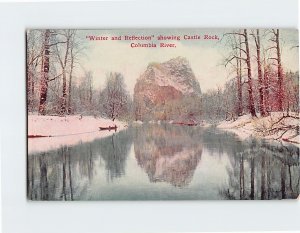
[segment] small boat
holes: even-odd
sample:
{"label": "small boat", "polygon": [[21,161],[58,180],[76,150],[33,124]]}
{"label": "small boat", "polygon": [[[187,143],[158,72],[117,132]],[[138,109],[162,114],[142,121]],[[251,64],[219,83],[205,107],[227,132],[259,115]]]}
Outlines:
{"label": "small boat", "polygon": [[198,122],[196,118],[191,114],[187,116],[185,115],[180,117],[180,118],[173,121],[172,120],[172,124],[182,125],[189,126],[197,126],[198,124]]}
{"label": "small boat", "polygon": [[172,124],[180,125],[189,126],[197,126],[198,124],[197,123],[193,123],[179,122],[172,122]]}
{"label": "small boat", "polygon": [[53,137],[50,135],[28,135],[28,138],[35,138],[48,137]]}
{"label": "small boat", "polygon": [[117,126],[115,124],[115,126],[101,127],[99,127],[99,129],[100,131],[105,130],[110,130],[108,131],[112,130],[116,130],[115,131],[117,130]]}

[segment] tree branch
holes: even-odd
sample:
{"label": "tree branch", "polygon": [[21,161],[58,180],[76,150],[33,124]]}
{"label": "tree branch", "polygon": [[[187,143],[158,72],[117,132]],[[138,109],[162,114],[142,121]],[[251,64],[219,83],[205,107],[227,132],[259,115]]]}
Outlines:
{"label": "tree branch", "polygon": [[57,42],[53,44],[50,44],[49,47],[52,46],[59,44],[66,43],[68,42],[66,41],[60,41],[62,42]]}
{"label": "tree branch", "polygon": [[239,57],[235,55],[233,55],[230,59],[226,60],[225,64],[225,68],[228,64],[229,63],[234,59],[239,59],[245,61],[246,61],[246,59],[241,57]]}
{"label": "tree branch", "polygon": [[239,50],[244,52],[246,54],[248,53],[243,49],[237,46],[235,47],[232,48],[235,49],[239,49]]}
{"label": "tree branch", "polygon": [[61,76],[62,74],[56,76],[55,77],[48,80],[48,82],[52,81]]}

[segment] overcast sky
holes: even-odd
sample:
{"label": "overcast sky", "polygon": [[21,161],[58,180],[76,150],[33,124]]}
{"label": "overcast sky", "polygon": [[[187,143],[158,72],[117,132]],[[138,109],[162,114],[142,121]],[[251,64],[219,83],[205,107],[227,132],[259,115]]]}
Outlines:
{"label": "overcast sky", "polygon": [[[220,85],[221,87],[232,75],[232,71],[229,67],[225,68],[222,64],[229,51],[224,39],[220,41],[225,30],[209,29],[159,30],[155,29],[141,30],[131,29],[133,30],[79,30],[78,35],[84,42],[86,48],[83,56],[81,56],[80,61],[85,70],[93,71],[94,80],[94,84],[96,88],[104,86],[106,74],[110,72],[119,72],[123,74],[128,90],[132,95],[136,80],[146,69],[149,62],[164,62],[176,57],[181,56],[187,58],[195,75],[199,82],[202,92],[205,92]],[[142,35],[149,36],[154,35],[155,38],[160,35],[166,36],[179,35],[183,37],[183,35],[199,35],[203,37],[205,34],[218,36],[220,40],[190,40],[170,41],[163,41],[163,42],[176,44],[176,48],[131,48],[130,43],[147,43],[147,41],[114,41],[110,40],[102,41],[91,41],[85,38],[89,35],[102,36],[116,36],[123,35]],[[281,30],[282,48],[282,60],[285,70],[298,71],[298,48],[291,48],[298,44],[298,34],[296,30]],[[77,70],[77,76],[82,76],[83,70]],[[251,45],[252,49],[251,51],[253,56],[255,55],[254,45]],[[254,65],[253,70],[253,75],[256,76],[256,71]],[[263,39],[262,44],[267,45]],[[252,40],[252,37],[248,37]]]}

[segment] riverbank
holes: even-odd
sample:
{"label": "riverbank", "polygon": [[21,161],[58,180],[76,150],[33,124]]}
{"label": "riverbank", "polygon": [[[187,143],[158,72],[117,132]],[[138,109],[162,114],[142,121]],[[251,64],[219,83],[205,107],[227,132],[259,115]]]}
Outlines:
{"label": "riverbank", "polygon": [[111,135],[116,131],[112,130],[105,130],[99,131],[99,127],[110,127],[117,126],[117,131],[123,130],[126,126],[126,123],[117,120],[113,121],[109,119],[100,118],[98,117],[77,115],[60,117],[61,116],[50,116],[32,115],[28,115],[28,136],[31,136],[33,138],[28,138],[28,153],[32,153],[51,150],[52,149],[56,149],[64,145],[74,145],[81,142],[86,142],[91,141],[97,138],[101,138],[106,137]]}
{"label": "riverbank", "polygon": [[263,138],[269,140],[274,140],[282,142],[288,142],[300,147],[299,126],[299,115],[295,113],[291,113],[288,115],[282,112],[272,112],[269,116],[265,117],[256,117],[252,118],[250,114],[241,116],[237,120],[225,121],[221,121],[217,126],[217,128],[232,132],[238,135],[241,139],[245,139],[249,137],[256,137]]}

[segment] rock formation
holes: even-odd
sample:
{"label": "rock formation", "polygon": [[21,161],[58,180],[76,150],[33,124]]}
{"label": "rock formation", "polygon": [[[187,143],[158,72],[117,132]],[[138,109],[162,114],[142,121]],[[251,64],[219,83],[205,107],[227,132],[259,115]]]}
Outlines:
{"label": "rock formation", "polygon": [[198,99],[201,93],[200,86],[187,60],[182,57],[178,57],[163,63],[150,63],[144,73],[138,79],[134,89],[134,96],[135,116],[136,120],[175,120],[185,114],[189,115],[194,113],[184,108],[184,105],[186,107],[190,102],[194,104]]}

